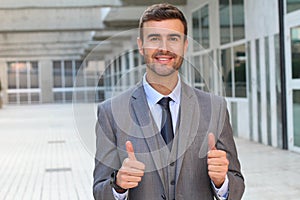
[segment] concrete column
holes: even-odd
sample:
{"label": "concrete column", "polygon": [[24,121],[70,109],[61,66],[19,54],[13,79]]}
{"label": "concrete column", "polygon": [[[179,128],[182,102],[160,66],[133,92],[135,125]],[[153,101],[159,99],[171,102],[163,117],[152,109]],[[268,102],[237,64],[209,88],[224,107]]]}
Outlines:
{"label": "concrete column", "polygon": [[1,94],[2,96],[3,104],[7,104],[8,100],[7,95],[7,87],[8,89],[7,82],[7,69],[6,62],[4,61],[0,61],[0,78],[2,89],[0,96]]}
{"label": "concrete column", "polygon": [[54,101],[52,87],[53,89],[53,73],[52,62],[49,60],[42,60],[39,62],[40,68],[40,79],[41,97],[41,103],[53,103]]}

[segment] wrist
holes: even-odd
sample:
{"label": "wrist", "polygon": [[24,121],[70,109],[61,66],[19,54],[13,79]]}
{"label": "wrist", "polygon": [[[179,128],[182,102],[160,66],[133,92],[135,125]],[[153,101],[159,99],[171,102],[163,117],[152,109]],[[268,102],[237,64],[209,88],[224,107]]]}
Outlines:
{"label": "wrist", "polygon": [[117,176],[118,170],[115,170],[111,175],[110,181],[110,185],[112,186],[117,193],[125,193],[127,190],[121,187],[117,184]]}

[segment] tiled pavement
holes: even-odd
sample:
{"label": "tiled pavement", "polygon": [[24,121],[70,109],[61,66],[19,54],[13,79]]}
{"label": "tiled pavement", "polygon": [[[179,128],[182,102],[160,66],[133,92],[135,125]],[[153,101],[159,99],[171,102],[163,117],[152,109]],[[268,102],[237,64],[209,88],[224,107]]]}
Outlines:
{"label": "tiled pavement", "polygon": [[[74,122],[73,106],[71,105],[47,105],[25,106],[6,106],[0,110],[0,200],[72,200],[88,200],[92,199],[92,187],[93,153],[86,147],[77,133],[78,128]],[[246,179],[246,191],[243,199],[248,200],[264,200],[268,199],[287,200],[294,200],[299,199],[300,193],[300,154],[280,150],[251,142],[241,139],[236,139],[237,144],[243,171]],[[94,124],[94,121],[89,121],[90,124]],[[92,132],[95,127],[91,127]]]}

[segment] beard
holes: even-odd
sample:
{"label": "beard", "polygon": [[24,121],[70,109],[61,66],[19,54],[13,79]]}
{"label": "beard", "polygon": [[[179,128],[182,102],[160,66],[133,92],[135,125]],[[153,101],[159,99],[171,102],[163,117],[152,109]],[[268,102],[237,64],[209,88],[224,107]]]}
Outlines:
{"label": "beard", "polygon": [[[183,56],[180,56],[172,52],[168,51],[164,52],[162,51],[158,51],[152,55],[147,54],[144,49],[144,58],[148,69],[149,69],[156,74],[160,76],[168,76],[179,70],[183,62]],[[157,59],[155,58],[160,56],[167,56],[172,58],[173,62],[174,63],[167,64],[163,64],[156,62],[153,61]]]}

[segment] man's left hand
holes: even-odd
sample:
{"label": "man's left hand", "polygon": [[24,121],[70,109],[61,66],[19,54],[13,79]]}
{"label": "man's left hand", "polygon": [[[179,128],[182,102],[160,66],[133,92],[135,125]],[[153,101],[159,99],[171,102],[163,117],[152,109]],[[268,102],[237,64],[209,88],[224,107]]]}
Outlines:
{"label": "man's left hand", "polygon": [[222,150],[218,150],[215,146],[215,137],[213,133],[209,133],[208,136],[209,151],[207,155],[208,173],[209,176],[217,188],[220,188],[223,184],[227,175],[229,162],[226,155],[226,152]]}

